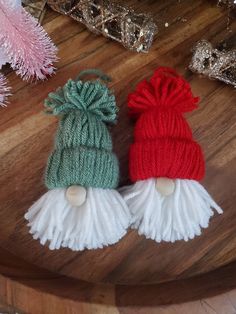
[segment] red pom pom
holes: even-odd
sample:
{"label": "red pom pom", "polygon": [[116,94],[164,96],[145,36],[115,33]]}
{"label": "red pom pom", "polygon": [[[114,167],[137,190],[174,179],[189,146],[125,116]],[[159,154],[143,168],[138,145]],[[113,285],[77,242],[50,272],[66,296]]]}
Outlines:
{"label": "red pom pom", "polygon": [[191,111],[197,108],[197,104],[199,100],[199,97],[194,97],[192,93],[191,88],[188,82],[182,77],[176,73],[173,69],[165,67],[159,67],[154,73],[149,82],[146,80],[141,81],[137,86],[135,91],[128,96],[128,106],[130,109],[130,115],[138,116],[144,112],[151,110],[160,109],[171,109],[175,110],[180,113],[183,113]]}

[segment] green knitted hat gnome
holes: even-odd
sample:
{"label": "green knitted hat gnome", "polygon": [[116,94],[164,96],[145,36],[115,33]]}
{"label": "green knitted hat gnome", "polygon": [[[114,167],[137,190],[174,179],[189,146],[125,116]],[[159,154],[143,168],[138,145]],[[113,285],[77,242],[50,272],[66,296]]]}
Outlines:
{"label": "green knitted hat gnome", "polygon": [[[99,80],[82,82],[78,77],[78,80],[69,80],[63,88],[59,88],[55,93],[50,93],[45,103],[48,113],[59,116],[60,121],[55,140],[55,148],[49,158],[45,178],[45,183],[49,191],[42,196],[26,213],[25,218],[29,221],[30,231],[36,239],[40,239],[40,243],[44,245],[48,240],[50,243],[49,249],[57,249],[61,247],[68,247],[74,250],[98,248],[115,243],[125,234],[130,221],[129,210],[119,193],[115,189],[118,183],[119,171],[117,158],[112,151],[112,140],[105,123],[114,123],[117,115],[117,109],[114,96],[104,83]],[[100,73],[103,79],[108,78]],[[81,75],[86,74],[82,71]]]}
{"label": "green knitted hat gnome", "polygon": [[46,174],[46,185],[49,189],[66,187],[79,184],[85,187],[108,188],[116,188],[118,183],[118,174],[119,172],[117,158],[112,152],[112,141],[108,130],[104,122],[114,123],[116,119],[117,108],[114,95],[112,95],[108,88],[99,81],[88,81],[86,82],[69,80],[64,87],[60,89],[55,93],[50,93],[49,97],[46,101],[46,105],[54,115],[61,115],[59,126],[55,141],[55,149],[49,158]]}

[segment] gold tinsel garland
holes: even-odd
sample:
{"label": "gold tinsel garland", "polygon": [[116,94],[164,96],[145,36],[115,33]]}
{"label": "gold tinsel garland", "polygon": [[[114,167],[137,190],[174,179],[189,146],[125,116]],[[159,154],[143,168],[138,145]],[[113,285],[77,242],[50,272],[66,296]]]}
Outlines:
{"label": "gold tinsel garland", "polygon": [[26,10],[28,12],[38,20],[40,21],[38,22],[42,22],[46,10],[45,5],[46,7],[46,0],[22,0],[22,4],[23,6]]}
{"label": "gold tinsel garland", "polygon": [[217,49],[212,47],[211,43],[205,40],[200,40],[196,45],[193,50],[193,54],[191,64],[190,62],[189,68],[194,72],[216,79],[220,80],[228,84],[230,84],[236,87],[236,49],[228,50],[229,51],[223,50],[221,51]]}
{"label": "gold tinsel garland", "polygon": [[84,24],[88,29],[97,34],[101,34],[104,36],[119,42],[128,49],[140,52],[146,52],[150,49],[153,39],[157,27],[152,18],[149,14],[137,13],[131,9],[114,1],[106,0],[48,0],[47,3],[53,10],[69,16],[74,19]]}
{"label": "gold tinsel garland", "polygon": [[218,4],[220,5],[223,4],[227,6],[229,8],[236,8],[236,0],[218,0]]}

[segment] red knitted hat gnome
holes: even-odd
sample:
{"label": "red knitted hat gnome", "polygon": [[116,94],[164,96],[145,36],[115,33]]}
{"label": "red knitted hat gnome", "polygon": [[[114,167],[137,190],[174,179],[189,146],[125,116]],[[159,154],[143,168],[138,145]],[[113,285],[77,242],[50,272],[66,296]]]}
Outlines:
{"label": "red knitted hat gnome", "polygon": [[194,97],[189,84],[173,70],[169,68],[159,67],[149,81],[145,80],[139,83],[134,92],[129,95],[128,101],[129,113],[137,119],[134,135],[134,142],[131,146],[129,163],[131,180],[136,183],[132,186],[123,189],[123,195],[130,209],[132,216],[132,226],[138,229],[139,233],[158,242],[163,241],[174,241],[183,239],[186,241],[201,233],[201,227],[206,228],[215,208],[218,213],[222,213],[222,209],[216,204],[204,188],[197,182],[204,177],[204,159],[200,145],[193,138],[192,132],[183,114],[197,108],[198,97]]}

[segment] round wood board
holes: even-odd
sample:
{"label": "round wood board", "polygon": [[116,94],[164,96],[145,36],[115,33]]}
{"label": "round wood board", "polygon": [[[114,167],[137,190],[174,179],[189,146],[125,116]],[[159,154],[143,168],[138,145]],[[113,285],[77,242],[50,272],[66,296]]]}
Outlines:
{"label": "round wood board", "polygon": [[[78,291],[82,293],[81,302],[97,302],[100,296],[104,303],[110,304],[109,298],[115,298],[120,305],[152,305],[173,302],[195,298],[205,293],[216,293],[232,287],[236,281],[231,273],[235,268],[236,247],[235,228],[236,223],[235,206],[235,193],[236,155],[235,144],[236,124],[235,105],[236,93],[233,87],[191,73],[187,68],[190,61],[192,46],[201,38],[209,39],[214,45],[223,41],[230,46],[236,41],[236,21],[232,19],[228,27],[228,11],[218,7],[214,1],[196,0],[189,5],[189,1],[154,1],[147,0],[140,2],[130,1],[139,11],[152,11],[158,21],[159,31],[152,48],[148,54],[140,54],[128,51],[118,44],[90,33],[84,26],[75,22],[48,9],[44,19],[44,27],[60,50],[57,74],[47,81],[31,85],[23,81],[12,72],[5,69],[8,78],[13,88],[13,95],[7,108],[1,109],[0,142],[1,151],[0,248],[0,273],[17,281],[45,292],[73,299],[78,298]],[[127,115],[126,99],[128,94],[142,78],[149,77],[158,66],[171,66],[186,77],[190,83],[195,94],[201,97],[199,109],[185,116],[193,129],[195,139],[200,143],[204,151],[206,160],[206,177],[202,183],[224,210],[224,215],[216,215],[211,219],[209,228],[203,231],[203,235],[189,242],[180,242],[173,244],[163,243],[159,244],[138,235],[136,231],[131,231],[117,244],[103,249],[79,252],[73,252],[67,249],[52,251],[32,239],[23,217],[28,207],[46,191],[43,182],[43,174],[48,155],[52,148],[54,135],[57,125],[57,119],[43,114],[43,101],[49,92],[64,84],[70,78],[74,78],[82,70],[88,68],[99,68],[111,76],[113,80],[111,86],[114,90],[119,108],[119,122],[112,130],[115,151],[119,157],[121,170],[121,185],[128,184],[128,149],[132,141],[133,125]],[[169,297],[165,290],[177,291],[173,297]],[[4,296],[4,290],[0,291],[0,295]],[[166,21],[170,25],[164,28]],[[218,280],[222,280],[219,288]]]}

